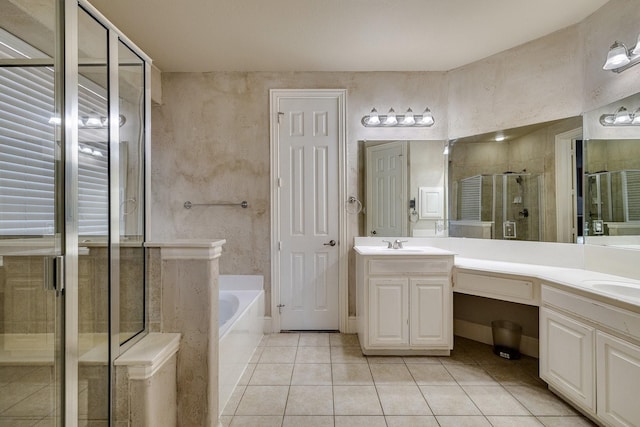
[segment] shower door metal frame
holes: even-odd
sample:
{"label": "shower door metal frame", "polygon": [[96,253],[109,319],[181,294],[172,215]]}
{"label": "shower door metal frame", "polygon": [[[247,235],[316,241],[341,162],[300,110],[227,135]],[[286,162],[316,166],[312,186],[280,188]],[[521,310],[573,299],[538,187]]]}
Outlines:
{"label": "shower door metal frame", "polygon": [[62,75],[61,93],[56,94],[56,98],[62,97],[62,105],[61,124],[62,128],[61,143],[63,152],[64,200],[64,215],[63,252],[66,271],[63,309],[64,334],[62,342],[64,346],[63,365],[63,408],[62,419],[63,425],[74,427],[78,425],[78,360],[79,354],[78,341],[79,322],[78,305],[78,216],[78,125],[77,121],[78,113],[78,4],[76,0],[59,0],[58,5],[58,24],[63,31],[56,31],[59,35],[61,51],[58,57],[62,59],[60,71]]}
{"label": "shower door metal frame", "polygon": [[0,66],[13,67],[28,67],[49,66],[54,68],[54,109],[61,117],[60,132],[55,135],[60,140],[60,169],[56,169],[54,183],[55,205],[55,233],[60,235],[60,247],[55,248],[55,255],[62,258],[64,275],[56,277],[64,283],[55,283],[56,301],[55,337],[54,361],[55,377],[61,381],[56,385],[55,400],[61,411],[55,418],[56,425],[77,427],[78,401],[78,292],[78,226],[77,213],[78,139],[77,120],[78,112],[77,85],[78,81],[77,64],[77,0],[55,0],[54,58],[14,59],[0,59]]}

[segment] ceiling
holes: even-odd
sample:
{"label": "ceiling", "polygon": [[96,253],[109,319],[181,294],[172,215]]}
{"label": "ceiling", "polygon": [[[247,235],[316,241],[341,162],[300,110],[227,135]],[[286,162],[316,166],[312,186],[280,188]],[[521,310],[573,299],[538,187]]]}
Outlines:
{"label": "ceiling", "polygon": [[155,65],[163,71],[189,72],[222,71],[444,71],[456,68],[538,38],[581,21],[605,4],[606,0],[304,0],[90,0],[93,5],[154,60]]}

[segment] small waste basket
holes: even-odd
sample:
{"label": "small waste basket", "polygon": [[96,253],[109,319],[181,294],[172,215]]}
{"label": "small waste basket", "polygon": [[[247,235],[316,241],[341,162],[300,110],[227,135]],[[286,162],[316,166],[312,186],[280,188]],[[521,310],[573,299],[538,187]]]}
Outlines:
{"label": "small waste basket", "polygon": [[493,342],[493,350],[495,354],[506,359],[520,359],[520,353],[519,349],[522,331],[522,327],[518,324],[514,322],[506,320],[496,320],[491,322]]}

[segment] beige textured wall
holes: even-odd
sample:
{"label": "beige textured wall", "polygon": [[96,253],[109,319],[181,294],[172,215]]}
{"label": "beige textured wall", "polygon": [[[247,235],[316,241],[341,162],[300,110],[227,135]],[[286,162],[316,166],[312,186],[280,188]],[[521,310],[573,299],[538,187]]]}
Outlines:
{"label": "beige textured wall", "polygon": [[449,72],[449,138],[456,138],[579,115],[582,111],[582,72],[580,26],[573,26],[521,46]]}
{"label": "beige textured wall", "polygon": [[[291,88],[344,88],[348,90],[347,113],[347,195],[358,195],[358,140],[388,139],[441,140],[446,137],[446,75],[441,73],[172,73],[163,75],[163,105],[154,107],[152,113],[151,241],[181,238],[226,238],[220,264],[221,274],[259,274],[264,276],[268,313],[270,308],[270,214],[269,89]],[[374,105],[381,111],[393,106],[398,112],[411,106],[416,112],[428,105],[435,115],[436,124],[432,128],[396,129],[380,129],[364,128],[359,121]],[[186,199],[199,204],[216,200],[249,201],[249,208],[245,210],[238,207],[195,207],[189,210],[182,208]],[[357,232],[358,216],[349,215],[350,243]]]}
{"label": "beige textured wall", "polygon": [[[640,66],[619,74],[603,72],[601,68],[609,45],[618,38],[633,45],[640,20],[640,2],[633,0],[611,0],[607,6],[577,25],[483,60],[449,72],[291,73],[171,73],[162,75],[162,105],[153,107],[152,127],[151,240],[183,238],[227,238],[220,264],[222,274],[261,274],[265,276],[266,302],[270,300],[269,207],[269,145],[268,90],[276,88],[347,88],[347,179],[348,195],[358,194],[358,140],[441,140],[569,117],[640,90]],[[375,105],[381,113],[392,106],[399,112],[410,106],[416,111],[428,105],[435,114],[436,126],[428,129],[384,129],[362,128],[359,119]],[[187,210],[182,207],[184,201],[243,200],[250,202],[250,209],[212,207]],[[358,233],[357,217],[349,216],[350,238]],[[351,291],[350,306],[354,312],[354,297]],[[350,270],[350,283],[354,284],[354,273]]]}
{"label": "beige textured wall", "polygon": [[640,91],[640,67],[634,67],[622,73],[604,72],[602,68],[609,47],[616,39],[632,47],[637,40],[640,17],[640,3],[636,0],[610,0],[606,5],[580,23],[531,42],[449,72],[449,138],[456,138],[579,115],[584,112],[597,108]]}

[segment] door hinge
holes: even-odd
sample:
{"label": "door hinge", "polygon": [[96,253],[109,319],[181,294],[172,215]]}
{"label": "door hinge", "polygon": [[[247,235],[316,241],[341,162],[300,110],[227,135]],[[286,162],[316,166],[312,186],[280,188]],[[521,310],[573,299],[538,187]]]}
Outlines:
{"label": "door hinge", "polygon": [[278,241],[278,250],[281,251],[282,249],[282,242],[280,241]]}
{"label": "door hinge", "polygon": [[281,123],[280,119],[282,118],[280,117],[283,117],[285,113],[281,112],[277,112],[277,121],[279,125]]}
{"label": "door hinge", "polygon": [[283,183],[283,181],[281,177],[278,177],[277,180],[277,184],[278,188],[281,188]]}
{"label": "door hinge", "polygon": [[286,306],[283,304],[278,304],[277,307],[280,315],[281,313],[282,315],[282,308]]}

